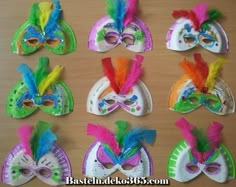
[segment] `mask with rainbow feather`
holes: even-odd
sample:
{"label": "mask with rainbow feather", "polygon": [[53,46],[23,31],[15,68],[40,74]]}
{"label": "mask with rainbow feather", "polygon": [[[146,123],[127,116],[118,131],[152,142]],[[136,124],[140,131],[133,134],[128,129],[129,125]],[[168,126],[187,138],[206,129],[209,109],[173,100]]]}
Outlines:
{"label": "mask with rainbow feather", "polygon": [[48,123],[43,121],[39,121],[34,129],[32,126],[27,125],[23,125],[18,128],[18,134],[20,138],[20,144],[17,144],[10,152],[3,163],[1,177],[2,182],[13,186],[17,186],[22,185],[28,182],[36,176],[39,179],[49,185],[56,186],[65,184],[66,177],[71,176],[71,169],[69,160],[66,154],[61,147],[54,143],[57,138],[55,134],[51,131],[51,125]]}
{"label": "mask with rainbow feather", "polygon": [[212,112],[216,114],[223,115],[234,113],[235,109],[235,105],[234,98],[228,85],[220,78],[218,76],[222,67],[227,61],[223,58],[217,58],[214,62],[209,65],[203,60],[200,54],[194,54],[195,64],[185,59],[180,63],[180,65],[184,71],[185,75],[176,82],[172,88],[170,93],[168,106],[172,110],[182,113],[186,113],[190,112],[203,105]]}
{"label": "mask with rainbow feather", "polygon": [[89,123],[87,126],[87,134],[94,136],[97,140],[88,150],[84,158],[83,165],[83,174],[88,177],[105,178],[113,173],[118,170],[128,177],[148,177],[152,175],[153,166],[151,157],[141,142],[145,142],[151,144],[155,141],[156,131],[150,129],[138,128],[130,129],[127,121],[121,121],[121,120],[114,123],[117,125],[117,131],[114,133],[104,127],[100,125],[96,125]]}
{"label": "mask with rainbow feather", "polygon": [[11,47],[13,53],[21,55],[27,55],[32,53],[43,47],[47,48],[47,49],[56,54],[65,54],[73,52],[76,48],[76,38],[70,26],[61,19],[61,7],[58,0],[53,0],[53,3],[47,2],[33,3],[28,20],[21,25],[17,30],[14,35],[12,40]]}
{"label": "mask with rainbow feather", "polygon": [[40,57],[38,61],[38,65],[33,73],[27,64],[22,64],[18,67],[18,71],[22,73],[22,79],[24,80],[18,82],[13,88],[8,96],[6,110],[8,115],[15,118],[22,118],[26,117],[34,112],[38,108],[52,115],[58,116],[67,114],[72,112],[74,107],[73,98],[71,91],[68,87],[63,81],[59,80],[59,77],[64,67],[57,65],[50,73],[49,66],[49,61],[48,57]]}
{"label": "mask with rainbow feather", "polygon": [[220,134],[222,129],[223,129],[223,125],[218,122],[212,122],[210,126],[208,127],[207,134],[204,134],[202,130],[195,127],[188,123],[188,122],[185,118],[181,118],[175,122],[180,129],[185,139],[177,144],[171,153],[168,162],[168,176],[180,182],[187,182],[199,176],[202,172],[207,175],[211,179],[219,183],[223,183],[235,178],[236,174],[235,162],[231,154],[227,148],[221,143],[221,138]]}

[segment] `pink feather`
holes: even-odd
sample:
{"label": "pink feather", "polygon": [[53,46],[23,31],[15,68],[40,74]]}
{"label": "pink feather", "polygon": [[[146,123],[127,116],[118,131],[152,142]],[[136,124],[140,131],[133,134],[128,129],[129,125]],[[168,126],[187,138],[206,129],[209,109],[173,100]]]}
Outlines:
{"label": "pink feather", "polygon": [[221,133],[220,135],[222,128],[223,130],[223,125],[221,123],[217,122],[213,122],[208,128],[207,133],[209,140],[211,144],[211,148],[214,149],[218,146],[221,140]]}
{"label": "pink feather", "polygon": [[204,3],[200,3],[196,5],[193,9],[193,11],[198,19],[198,20],[200,24],[200,25],[208,19],[207,8],[207,4],[203,2]]}
{"label": "pink feather", "polygon": [[32,156],[30,141],[33,129],[31,126],[27,125],[22,125],[22,126],[18,128],[17,132],[20,139],[20,142],[25,150],[25,154],[27,154],[31,156],[32,158]]}
{"label": "pink feather", "polygon": [[132,61],[132,65],[130,69],[129,74],[128,74],[125,82],[121,89],[121,93],[123,94],[127,94],[131,88],[135,85],[141,76],[143,72],[143,70],[141,66],[141,64],[143,60],[143,56],[141,55],[136,55],[136,60],[134,60]]}
{"label": "pink feather", "polygon": [[114,133],[113,133],[108,129],[100,125],[96,125],[89,123],[87,125],[87,135],[91,135],[97,138],[97,140],[103,143],[105,143],[109,145],[109,146],[116,155],[118,155],[120,152],[120,148],[116,140]]}
{"label": "pink feather", "polygon": [[124,20],[124,26],[127,26],[134,18],[137,12],[137,0],[127,0],[128,5],[126,10],[126,14]]}
{"label": "pink feather", "polygon": [[184,117],[181,118],[176,121],[176,126],[180,128],[182,133],[182,134],[187,142],[188,142],[189,146],[193,149],[195,149],[196,141],[195,137],[191,132],[194,127],[190,124],[189,123]]}

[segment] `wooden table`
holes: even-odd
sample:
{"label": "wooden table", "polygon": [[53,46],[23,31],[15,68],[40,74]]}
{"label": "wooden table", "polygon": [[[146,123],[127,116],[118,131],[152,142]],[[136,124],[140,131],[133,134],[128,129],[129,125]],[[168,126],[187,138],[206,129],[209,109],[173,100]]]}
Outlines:
{"label": "wooden table", "polygon": [[[145,59],[143,65],[145,70],[145,74],[142,79],[150,90],[153,98],[153,112],[143,117],[135,117],[122,110],[118,110],[110,115],[99,117],[86,112],[86,102],[88,93],[93,84],[103,75],[100,60],[104,57],[111,57],[113,58],[122,56],[132,58],[136,54],[120,46],[107,53],[98,53],[91,51],[87,48],[87,44],[88,34],[93,24],[105,14],[105,1],[98,1],[92,0],[88,1],[76,0],[61,0],[61,4],[64,12],[64,18],[69,25],[73,28],[78,40],[78,47],[76,51],[71,54],[62,56],[53,54],[45,49],[43,49],[29,56],[22,56],[14,55],[10,49],[11,38],[17,27],[27,18],[29,8],[33,1],[29,0],[10,0],[6,1],[0,1],[0,21],[1,25],[0,34],[0,124],[0,162],[1,164],[7,154],[14,145],[19,141],[16,132],[17,128],[22,124],[28,124],[35,125],[38,120],[44,120],[53,124],[53,128],[58,136],[58,144],[64,148],[70,159],[73,171],[74,178],[83,178],[81,168],[84,155],[90,144],[94,141],[94,137],[88,137],[85,132],[86,126],[88,122],[102,124],[110,129],[115,130],[114,122],[119,119],[127,120],[134,126],[141,126],[157,129],[157,138],[154,146],[147,146],[154,161],[154,173],[153,178],[167,178],[167,159],[172,149],[177,142],[183,139],[179,130],[174,125],[176,120],[183,115],[170,111],[167,106],[169,92],[172,85],[182,74],[182,69],[178,66],[178,62],[185,57],[192,60],[192,55],[197,52],[201,53],[206,61],[210,62],[219,56],[203,49],[201,47],[185,52],[174,52],[166,49],[165,42],[165,38],[167,30],[174,20],[171,16],[173,9],[191,9],[199,1],[195,0],[180,0],[176,1],[172,0],[140,0],[139,6],[141,10],[139,16],[149,27],[152,34],[154,47],[151,52],[143,53]],[[68,85],[73,93],[75,105],[74,112],[69,115],[61,117],[55,117],[39,111],[25,119],[14,119],[7,116],[5,111],[5,107],[8,94],[15,83],[22,77],[16,70],[17,66],[22,63],[27,63],[33,69],[36,65],[39,56],[49,56],[51,67],[59,64],[65,67],[62,78]],[[225,17],[220,22],[229,36],[230,46],[229,52],[226,56],[228,63],[224,67],[222,75],[224,80],[228,83],[233,93],[236,93],[236,81],[235,77],[236,65],[235,61],[236,57],[236,51],[235,0],[229,0],[225,1],[219,0],[206,0],[210,8],[218,8]],[[236,129],[236,115],[220,116],[210,113],[206,108],[202,107],[194,112],[184,115],[190,122],[202,128],[206,129],[210,123],[214,120],[218,121],[224,124],[224,129],[222,133],[223,138],[223,142],[231,151],[235,159],[236,157],[235,135]],[[216,187],[221,185],[211,180],[203,174],[193,181],[186,184],[179,183],[170,179],[171,186],[207,186]],[[31,186],[40,187],[47,186],[37,179],[36,179],[23,186]],[[236,186],[236,180],[227,183],[227,186]],[[112,176],[124,176],[118,172]],[[0,186],[6,186],[1,183]]]}

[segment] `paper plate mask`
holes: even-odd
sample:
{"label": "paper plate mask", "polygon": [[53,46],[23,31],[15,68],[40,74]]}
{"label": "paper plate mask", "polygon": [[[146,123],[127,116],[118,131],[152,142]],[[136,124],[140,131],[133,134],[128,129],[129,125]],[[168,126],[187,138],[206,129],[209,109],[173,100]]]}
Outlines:
{"label": "paper plate mask", "polygon": [[227,35],[219,23],[218,24],[215,20],[223,16],[221,14],[218,10],[214,9],[207,11],[207,5],[204,3],[196,5],[193,9],[189,11],[185,10],[179,10],[173,12],[172,16],[177,19],[175,23],[171,26],[167,34],[166,41],[166,47],[169,49],[179,51],[185,51],[191,49],[199,44],[204,48],[214,53],[227,53],[229,48]]}
{"label": "paper plate mask", "polygon": [[38,108],[52,115],[58,116],[67,114],[73,111],[74,104],[73,103],[73,98],[71,92],[68,87],[63,81],[59,80],[59,77],[63,67],[58,65],[50,72],[49,69],[49,59],[46,57],[40,57],[36,68],[33,73],[30,68],[26,64],[22,64],[18,67],[18,71],[22,73],[22,81],[18,82],[13,88],[10,93],[8,97],[6,109],[9,116],[16,118],[23,118],[31,114]]}
{"label": "paper plate mask", "polygon": [[62,20],[61,15],[62,10],[58,0],[54,0],[53,3],[47,2],[33,3],[28,20],[21,25],[17,30],[14,35],[12,40],[11,47],[13,53],[23,55],[27,55],[32,53],[43,47],[47,48],[47,49],[56,54],[64,54],[72,52],[76,49],[76,38],[72,30],[69,25],[68,25]]}
{"label": "paper plate mask", "polygon": [[152,50],[152,39],[151,34],[148,28],[143,21],[139,19],[135,16],[137,11],[137,0],[107,0],[107,12],[108,16],[103,17],[103,18],[96,22],[91,31],[89,37],[88,46],[91,50],[99,52],[106,52],[112,49],[118,45],[122,43],[129,50],[136,52],[144,52]]}
{"label": "paper plate mask", "polygon": [[117,67],[113,68],[111,58],[106,58],[102,60],[103,69],[106,77],[101,78],[92,88],[88,96],[87,103],[87,111],[94,114],[99,115],[104,115],[108,114],[116,109],[120,107],[131,114],[136,116],[140,116],[152,112],[152,101],[151,96],[149,92],[144,83],[139,80],[140,76],[142,75],[143,69],[141,68],[141,64],[143,60],[143,56],[139,55],[136,55],[136,59],[130,63],[129,59],[123,58],[116,58],[116,66]]}
{"label": "paper plate mask", "polygon": [[65,184],[65,180],[67,176],[71,176],[71,172],[70,163],[67,156],[63,150],[58,145],[54,144],[57,138],[54,133],[50,130],[51,126],[48,122],[39,121],[35,128],[27,125],[22,125],[18,130],[18,134],[20,138],[20,144],[17,144],[10,152],[6,158],[3,164],[1,178],[3,183],[8,184],[14,186],[18,186],[24,184],[28,182],[36,176],[41,180],[49,185],[55,186]]}
{"label": "paper plate mask", "polygon": [[220,123],[214,122],[209,126],[206,135],[203,133],[202,129],[198,129],[190,124],[183,118],[180,118],[175,124],[180,128],[185,139],[177,144],[173,150],[169,158],[168,165],[168,176],[180,182],[186,182],[191,180],[195,178],[203,172],[205,174],[211,179],[222,184],[228,180],[235,178],[236,169],[234,161],[228,149],[224,145],[220,143],[221,139],[220,133],[223,127]]}
{"label": "paper plate mask", "polygon": [[116,124],[118,129],[117,129],[116,133],[113,133],[104,127],[99,125],[88,124],[87,129],[87,134],[90,135],[95,136],[97,140],[89,149],[86,154],[83,163],[83,174],[88,177],[105,178],[113,173],[118,170],[128,177],[147,177],[152,175],[152,161],[147,151],[144,147],[141,142],[145,142],[151,145],[154,141],[156,136],[156,131],[142,128],[129,129],[128,122],[124,121],[117,121]]}
{"label": "paper plate mask", "polygon": [[178,80],[172,88],[169,98],[169,103],[168,105],[170,109],[181,113],[185,113],[190,112],[203,105],[212,112],[216,114],[223,115],[229,114],[235,112],[235,105],[234,98],[228,86],[218,75],[222,67],[225,62],[225,59],[221,58],[216,59],[216,61],[210,64],[209,68],[207,64],[203,59],[200,54],[195,54],[194,57],[196,63],[194,64],[190,62],[185,59],[180,63],[180,65],[184,71],[185,75]]}

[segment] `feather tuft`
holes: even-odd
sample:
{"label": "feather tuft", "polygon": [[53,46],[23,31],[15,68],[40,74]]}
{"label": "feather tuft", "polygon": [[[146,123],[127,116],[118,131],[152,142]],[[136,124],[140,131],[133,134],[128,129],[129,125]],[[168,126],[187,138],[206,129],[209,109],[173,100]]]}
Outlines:
{"label": "feather tuft", "polygon": [[208,65],[203,59],[201,55],[202,54],[196,53],[194,55],[194,59],[196,63],[196,69],[200,72],[201,72],[202,77],[202,81],[205,82],[207,78],[209,72],[209,68]]}
{"label": "feather tuft", "polygon": [[24,149],[25,150],[24,153],[31,156],[32,158],[32,154],[30,144],[30,139],[32,134],[33,128],[31,126],[27,125],[22,125],[22,126],[18,128],[17,132],[20,139],[20,142]]}
{"label": "feather tuft", "polygon": [[124,85],[129,69],[129,60],[126,58],[117,58],[116,60],[115,73],[115,77],[116,85],[117,85],[120,90],[123,85]]}
{"label": "feather tuft", "polygon": [[120,152],[120,148],[116,140],[114,133],[113,133],[108,129],[100,125],[96,125],[89,123],[88,122],[87,129],[87,135],[91,135],[97,138],[97,140],[108,145],[115,154],[118,155]]}
{"label": "feather tuft", "polygon": [[203,2],[204,3],[200,3],[198,4],[193,8],[193,12],[194,12],[198,20],[200,25],[208,19],[207,8],[207,4]]}
{"label": "feather tuft", "polygon": [[39,94],[41,95],[45,94],[44,93],[48,88],[50,86],[56,82],[58,80],[61,73],[63,69],[63,66],[61,66],[57,65],[52,71],[53,72],[49,73],[47,77],[46,77],[40,82],[39,87]]}
{"label": "feather tuft", "polygon": [[217,122],[213,122],[208,128],[207,135],[209,140],[211,144],[211,148],[214,149],[218,146],[221,140],[221,133],[220,135],[222,128],[223,130],[223,125],[221,123]]}
{"label": "feather tuft", "polygon": [[40,29],[39,22],[39,16],[38,18],[39,10],[38,3],[33,3],[30,10],[29,21],[32,25],[33,25],[39,26]]}
{"label": "feather tuft", "polygon": [[176,19],[183,17],[187,18],[189,14],[190,13],[186,10],[174,10],[172,14],[172,16]]}
{"label": "feather tuft", "polygon": [[106,0],[107,12],[107,13],[111,19],[115,20],[116,11],[115,7],[116,9],[115,4],[115,0]]}
{"label": "feather tuft", "polygon": [[27,64],[21,64],[18,68],[18,70],[21,74],[22,72],[22,78],[28,89],[31,96],[35,96],[37,93],[36,81],[33,73]]}
{"label": "feather tuft", "polygon": [[110,86],[117,95],[120,91],[120,90],[115,81],[115,71],[112,65],[111,58],[105,58],[103,59],[102,60],[103,70],[105,75],[108,79],[110,82]]}
{"label": "feather tuft", "polygon": [[196,142],[196,144],[195,149],[199,152],[203,153],[209,151],[211,147],[210,144],[208,137],[205,135],[202,129],[193,128],[191,133],[195,136]]}
{"label": "feather tuft", "polygon": [[192,131],[194,127],[183,117],[179,119],[176,122],[176,126],[180,128],[181,131],[183,136],[188,143],[189,145],[192,149],[195,148],[196,144],[196,142],[195,138],[191,132]]}
{"label": "feather tuft", "polygon": [[125,150],[129,150],[136,147],[137,146],[141,146],[141,142],[143,141],[149,144],[152,144],[154,141],[156,137],[156,131],[154,130],[148,130],[141,128],[135,128],[128,132],[124,139],[123,145],[124,143],[123,149]]}
{"label": "feather tuft", "polygon": [[137,12],[137,0],[127,0],[128,6],[126,8],[126,14],[124,20],[124,26],[127,27],[125,26],[129,25],[129,23],[133,21],[135,16]]}
{"label": "feather tuft", "polygon": [[47,76],[49,72],[48,68],[49,64],[49,58],[47,57],[40,57],[38,61],[38,64],[34,73],[37,87],[39,87],[40,82]]}
{"label": "feather tuft", "polygon": [[136,84],[141,76],[142,76],[143,70],[141,66],[142,66],[141,64],[143,60],[143,56],[141,55],[136,55],[136,60],[134,60],[132,61],[132,65],[130,69],[129,74],[128,74],[125,82],[121,89],[121,93],[123,94],[127,94],[132,87]]}
{"label": "feather tuft", "polygon": [[120,146],[121,147],[123,147],[123,142],[124,138],[126,135],[128,131],[129,127],[129,125],[127,121],[126,121],[118,120],[120,121],[116,121],[115,123],[117,127],[117,130],[115,134],[116,134],[116,139],[118,143]]}
{"label": "feather tuft", "polygon": [[43,156],[51,150],[53,145],[53,142],[56,141],[57,138],[55,134],[49,129],[46,130],[39,136],[38,143],[37,151],[36,156],[36,161],[37,161]]}
{"label": "feather tuft", "polygon": [[215,84],[216,78],[220,72],[223,66],[226,62],[227,61],[223,58],[217,58],[215,62],[211,63],[209,69],[209,74],[206,81],[206,87],[209,89],[207,90],[212,90]]}

